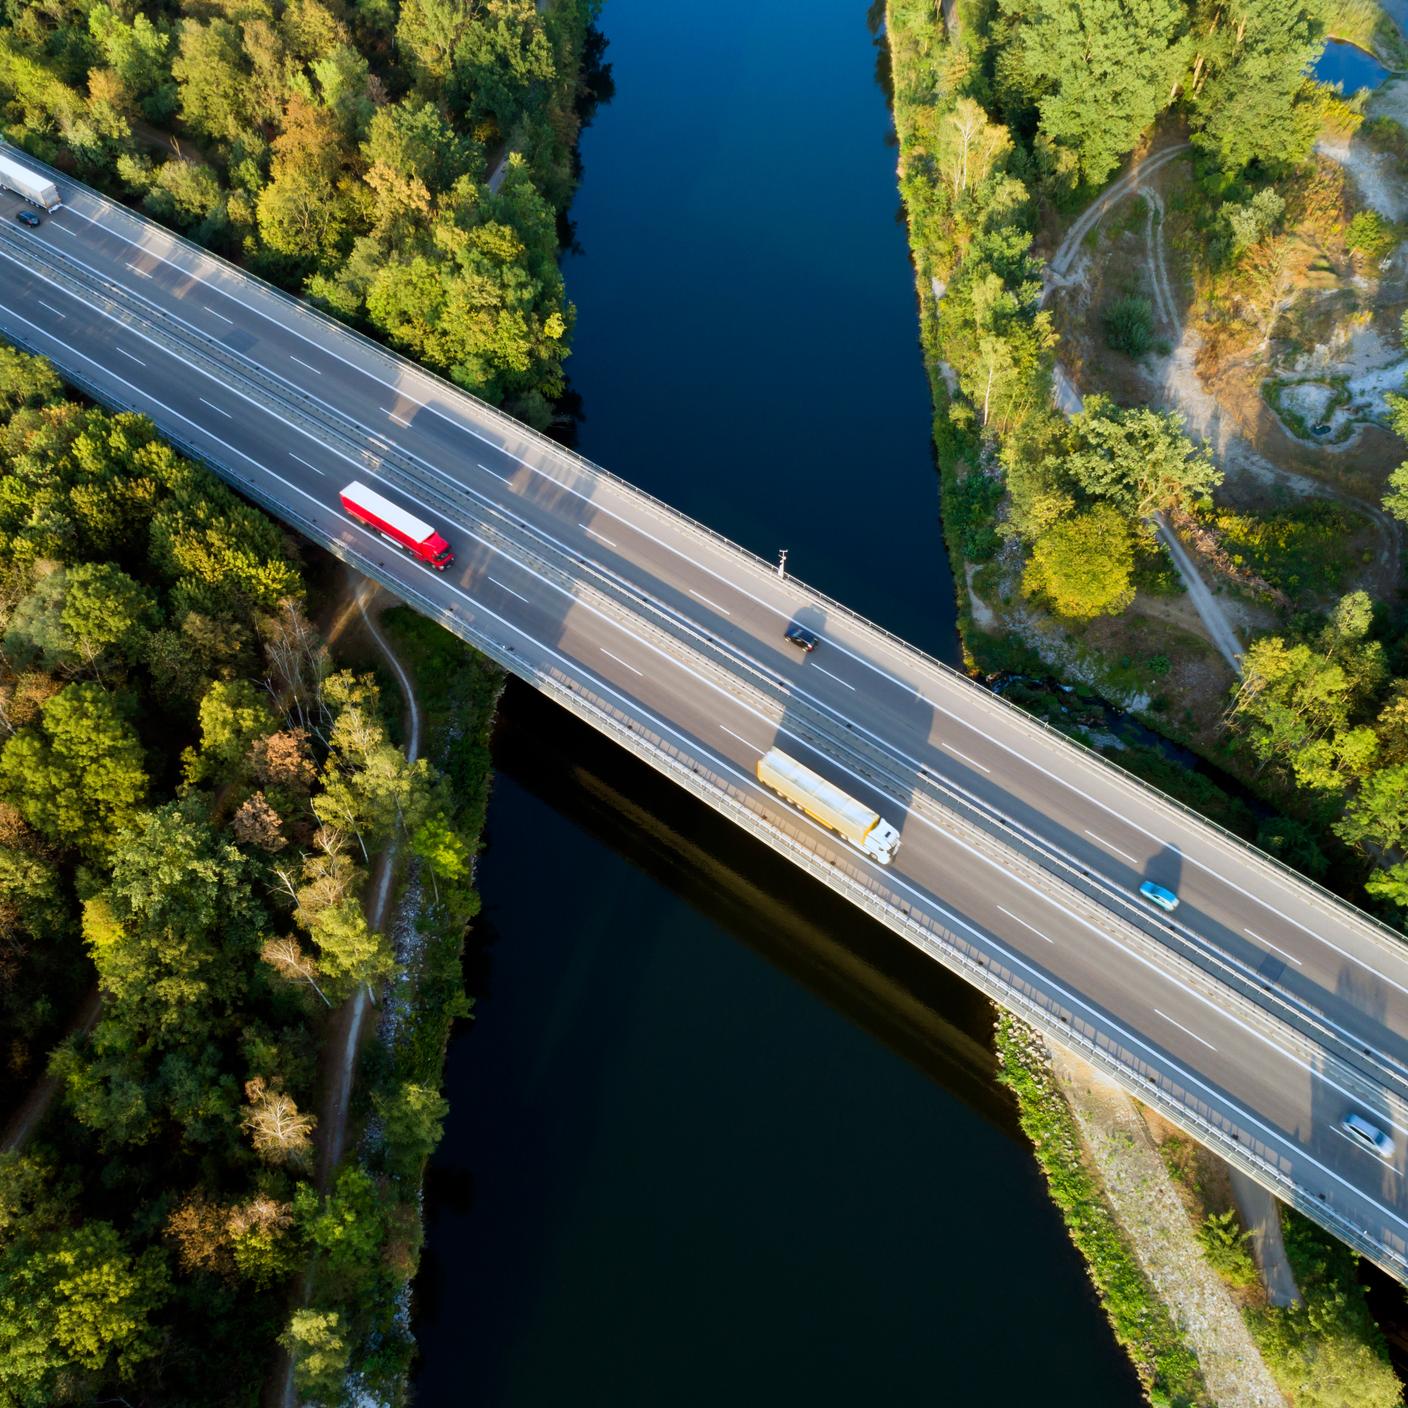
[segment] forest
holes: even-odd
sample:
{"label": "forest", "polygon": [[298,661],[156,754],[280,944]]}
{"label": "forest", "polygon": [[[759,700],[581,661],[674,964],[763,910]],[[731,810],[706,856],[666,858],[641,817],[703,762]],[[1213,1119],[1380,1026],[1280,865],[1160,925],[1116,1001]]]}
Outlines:
{"label": "forest", "polygon": [[[157,439],[149,423],[68,399],[46,363],[0,351],[0,735],[0,1042],[9,1090],[25,1090],[47,1069],[58,1079],[62,1109],[23,1151],[0,1155],[0,1402],[35,1408],[120,1393],[134,1403],[257,1403],[276,1339],[292,1352],[307,1401],[339,1403],[348,1369],[393,1399],[412,1349],[396,1307],[419,1248],[419,1177],[444,1115],[438,1085],[444,1026],[465,1004],[457,982],[459,940],[477,903],[468,882],[481,801],[474,787],[456,795],[425,759],[412,766],[391,739],[376,679],[337,668],[308,618],[306,581],[285,532]],[[394,832],[404,837],[434,891],[423,907],[426,930],[448,936],[452,971],[423,974],[435,1011],[408,1019],[431,1034],[429,1050],[378,1064],[367,1095],[377,1136],[321,1193],[313,1176],[315,1073],[326,1014],[357,987],[401,976],[387,936],[370,930],[360,899],[370,859]],[[309,1302],[290,1313],[290,1277],[312,1265]],[[88,994],[101,995],[91,1027],[72,1023]]]}
{"label": "forest", "polygon": [[[459,968],[487,782],[487,731],[498,677],[451,638],[402,612],[386,618],[405,660],[422,667],[431,759],[408,765],[396,741],[400,696],[335,658],[316,626],[329,586],[319,559],[316,599],[305,547],[158,439],[150,423],[67,396],[47,363],[0,349],[0,1038],[8,1114],[48,1077],[56,1104],[22,1147],[0,1154],[0,1404],[255,1405],[285,1352],[302,1402],[403,1401],[413,1348],[404,1307],[420,1251],[420,1177],[446,1109],[439,1091],[449,1022],[468,1011]],[[594,54],[593,0],[155,0],[0,0],[0,133],[542,428],[555,418],[573,319],[557,266],[559,220],[575,182],[575,143]],[[361,984],[384,993],[396,1017],[364,1057],[354,1093],[356,1148],[334,1173],[318,1169],[318,1058],[333,1012]],[[414,862],[418,920],[397,943],[368,926],[361,895],[378,852],[394,835]]]}
{"label": "forest", "polygon": [[551,422],[574,318],[557,265],[557,219],[572,189],[583,69],[595,0],[564,0],[542,8],[529,0],[194,0],[0,0],[0,128],[6,137],[287,289],[300,293],[540,429]]}
{"label": "forest", "polygon": [[[1216,290],[1219,276],[1255,277],[1260,263],[1282,258],[1281,225],[1317,194],[1311,166],[1316,138],[1327,123],[1352,130],[1363,118],[1356,105],[1309,73],[1329,33],[1374,31],[1377,6],[1309,0],[967,0],[954,7],[952,28],[917,0],[892,0],[889,13],[903,193],[920,280],[924,341],[938,408],[935,428],[944,474],[945,525],[956,558],[980,564],[1002,552],[1019,553],[1021,593],[1033,606],[1073,625],[1121,613],[1168,569],[1153,526],[1156,513],[1207,524],[1269,557],[1290,529],[1236,518],[1217,506],[1224,469],[1175,412],[1091,395],[1073,415],[1058,410],[1054,382],[1058,337],[1043,299],[1044,267],[1033,242],[1087,205],[1161,120],[1191,144],[1199,273]],[[1402,599],[1374,599],[1362,590],[1345,593],[1331,609],[1291,612],[1284,630],[1252,640],[1222,723],[1229,756],[1243,777],[1290,813],[1258,838],[1275,854],[1404,928],[1408,917],[1408,660]],[[1352,257],[1379,257],[1401,237],[1382,221],[1358,218],[1344,236]],[[1107,309],[1108,346],[1149,339],[1147,304]],[[1323,514],[1301,562],[1331,553],[1336,518]],[[1405,518],[1405,467],[1386,479],[1385,509]],[[1251,337],[1228,312],[1227,337]],[[1400,431],[1408,429],[1401,400],[1390,397]],[[968,647],[983,652],[982,634],[968,629]]]}

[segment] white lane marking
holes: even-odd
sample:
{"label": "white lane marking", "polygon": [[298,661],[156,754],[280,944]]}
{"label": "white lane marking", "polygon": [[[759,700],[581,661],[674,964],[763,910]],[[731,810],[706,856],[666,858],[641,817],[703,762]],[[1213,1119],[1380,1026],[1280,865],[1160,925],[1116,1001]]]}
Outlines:
{"label": "white lane marking", "polygon": [[[1008,963],[1025,970],[1036,980],[1042,981],[1073,1010],[1081,1009],[1097,1024],[1103,1023],[1133,1047],[1141,1048],[1153,1058],[1165,1061],[1170,1059],[1116,1021],[1032,966],[993,938],[952,912],[934,898],[893,875],[887,878],[889,884],[913,897],[953,927],[965,930],[975,938],[994,947]],[[1233,1111],[1241,1124],[1258,1129],[1273,1144],[1293,1151],[1307,1164],[1375,1209],[1387,1219],[1408,1230],[1408,1221],[1315,1158],[1300,1146],[1293,1145],[1279,1132],[1175,1062],[1173,1066],[1178,1075],[1206,1093],[1207,1098]],[[92,357],[41,328],[41,334],[157,406],[176,419],[184,422],[230,453],[279,482],[325,512],[327,505],[275,473],[264,464],[217,437],[203,426],[113,373]],[[479,611],[516,633],[570,670],[582,668],[580,664],[550,647],[537,642],[523,630],[486,607],[480,606]],[[672,735],[690,747],[691,740],[605,680],[598,678],[597,685],[634,707],[663,732]],[[720,757],[719,765],[765,797],[769,795],[758,783]],[[466,592],[447,582],[450,592],[470,601]],[[360,525],[352,525],[367,540],[375,541],[374,536]],[[1330,1085],[1321,1072],[1311,1070],[1312,1076]],[[10,308],[8,312],[25,322],[25,316]],[[871,870],[876,868],[865,861]]]}
{"label": "white lane marking", "polygon": [[1001,906],[997,906],[998,910],[1048,943],[1055,944],[1053,940],[1022,918]]}
{"label": "white lane marking", "polygon": [[201,402],[226,417],[232,419],[234,418],[232,413],[219,406],[203,397],[197,397]]}
{"label": "white lane marking", "polygon": [[[277,317],[256,306],[254,300],[229,292],[214,281],[205,277],[201,270],[222,272],[222,264],[204,252],[193,249],[184,252],[194,258],[197,267],[193,270],[190,266],[168,259],[148,248],[143,248],[144,253],[207,285],[215,294],[240,304],[243,309],[273,324],[302,341],[337,359],[352,370],[384,387],[389,384],[366,367],[335,351],[328,345],[334,332],[344,335],[355,346],[356,340],[350,331],[339,328],[330,322],[321,328],[323,335],[321,340],[309,336],[294,326],[292,320]],[[486,444],[493,444],[491,440],[472,426],[454,402],[450,403],[456,414],[452,415],[436,405],[418,401],[401,390],[401,395],[414,403],[422,406],[446,424]],[[1278,911],[1267,902],[1247,892],[1229,881],[1222,880],[1245,897],[1275,913],[1326,943],[1335,951],[1361,966],[1370,967],[1380,978],[1385,976],[1370,964],[1333,944],[1314,931]],[[1117,815],[1114,808],[1100,801],[1065,779],[1050,774],[1043,768],[1037,767],[1042,775],[1056,781],[1113,816]],[[120,230],[73,208],[73,214],[107,234],[114,235],[128,245],[138,247],[136,242]],[[898,684],[904,683],[896,677],[837,642],[839,648],[892,682]],[[672,544],[667,543],[640,527],[636,531],[687,561],[694,561],[690,554]],[[531,471],[551,479],[569,492],[585,499],[589,497],[545,470],[522,461]],[[991,739],[1018,760],[1032,766],[1036,765],[1019,750],[996,739]],[[982,733],[980,726],[960,717],[951,710],[943,707],[942,712],[974,731]],[[724,577],[702,563],[695,561],[695,565],[721,581],[725,582],[734,590],[739,590],[736,583]],[[1190,857],[1190,862],[1221,881],[1222,876],[1209,865]],[[439,395],[448,390],[454,395],[453,388],[441,388],[436,382],[421,382],[418,376],[418,383]],[[1154,840],[1161,839],[1125,817],[1119,817]],[[779,614],[788,614],[746,593],[753,600]],[[1385,978],[1389,983],[1407,993],[1408,987]],[[627,521],[603,506],[601,510],[623,522]],[[65,233],[72,235],[77,233],[61,224],[56,227]],[[1271,878],[1287,884],[1287,878],[1273,874]],[[1147,799],[1139,798],[1137,794],[1132,794],[1136,801],[1147,803]],[[412,365],[407,368],[413,376],[418,370]],[[1187,825],[1187,818],[1176,817],[1175,820]],[[953,681],[942,681],[952,688]],[[144,237],[150,237],[150,231],[144,231]],[[137,217],[128,215],[134,222]],[[113,211],[121,210],[114,205]]]}
{"label": "white lane marking", "polygon": [[127,260],[127,267],[134,273],[142,277],[149,278],[154,277],[150,272]]}
{"label": "white lane marking", "polygon": [[1129,853],[1116,846],[1087,828],[1084,833],[1102,847],[1121,857],[1134,867],[1140,863]]}
{"label": "white lane marking", "polygon": [[990,773],[990,769],[985,765],[968,756],[968,755],[955,748],[950,745],[944,745],[948,752],[961,759],[986,774]]}
{"label": "white lane marking", "polygon": [[603,647],[601,647],[601,653],[606,655],[617,663],[630,670],[638,676],[643,676],[643,672],[639,669]]}
{"label": "white lane marking", "polygon": [[591,527],[586,525],[582,525],[587,533],[596,538],[613,549],[617,546],[615,542],[601,534]]}
{"label": "white lane marking", "polygon": [[205,304],[200,304],[201,308],[206,312],[219,319],[233,326],[235,325],[234,320],[217,311]]}
{"label": "white lane marking", "polygon": [[319,375],[323,374],[319,368],[313,366],[299,357],[289,354],[289,359],[307,370]]}
{"label": "white lane marking", "polygon": [[113,349],[120,354],[128,358],[139,365],[145,367],[146,362],[127,351],[123,348],[114,344]]}
{"label": "white lane marking", "polygon": [[325,476],[325,471],[298,455],[290,451],[289,453],[290,457],[321,476]]}
{"label": "white lane marking", "polygon": [[757,746],[725,725],[720,725],[722,731],[726,733],[752,750],[758,752],[761,757],[761,751],[757,749]]}
{"label": "white lane marking", "polygon": [[394,411],[386,411],[386,415],[396,423],[406,428],[410,427],[410,422]]}
{"label": "white lane marking", "polygon": [[526,596],[512,588],[502,581],[492,576],[486,576],[488,581],[522,601],[531,604]]}
{"label": "white lane marking", "polygon": [[[1115,808],[1086,792],[1074,783],[1042,767],[1019,749],[985,732],[980,724],[972,722],[951,709],[928,700],[933,706],[955,721],[995,743],[1021,764],[1035,768],[1043,777],[1056,782],[1118,820],[1133,827],[1149,838],[1164,844],[1164,839],[1128,817],[1117,812]],[[185,274],[207,284],[218,295],[240,303],[242,308],[269,322],[274,323],[285,331],[334,358],[382,386],[389,385],[366,368],[335,352],[327,344],[327,339],[320,342],[308,336],[291,325],[291,321],[282,321],[254,306],[252,301],[242,299],[204,278],[201,274],[171,260],[146,247],[142,247],[143,254],[168,264]],[[1334,943],[1317,930],[1312,929],[1281,911],[1264,899],[1247,891],[1226,878],[1209,864],[1190,856],[1189,862],[1260,907],[1264,908],[1324,943],[1338,954],[1362,967],[1369,968],[1377,977],[1403,992],[1408,994],[1408,986],[1389,977],[1379,968]],[[625,519],[602,504],[598,504],[597,509],[626,524],[635,531],[714,577],[736,591],[742,590],[736,583],[710,568],[679,547],[662,539]],[[458,406],[454,407],[457,413],[453,416],[433,405],[419,401],[397,386],[398,394],[415,404],[422,406],[450,426],[486,444],[494,443],[460,417]],[[908,689],[913,687],[870,660],[833,638],[833,644],[844,653],[891,682]],[[590,496],[535,465],[520,461],[531,471],[548,478],[560,487],[585,500]],[[78,217],[109,234],[114,234],[125,243],[136,247],[136,243],[121,232],[105,225],[80,211],[73,211]],[[779,615],[789,614],[746,591],[742,595]],[[203,267],[219,269],[220,265],[197,251],[190,251]],[[1132,800],[1141,805],[1147,805],[1149,800],[1125,788]],[[163,315],[184,323],[182,319],[164,309],[158,309]],[[1187,826],[1189,819],[1175,816],[1174,821]],[[1286,884],[1286,878],[1272,874],[1270,878]],[[344,331],[330,325],[325,334]],[[433,468],[432,472],[442,479],[446,477],[442,471]],[[77,261],[92,272],[102,274],[90,265]],[[954,687],[954,682],[941,679],[941,683],[950,688]],[[129,267],[144,275],[147,271],[139,270],[129,263]],[[424,461],[415,456],[418,462],[425,466]],[[869,736],[874,737],[868,730],[864,730]],[[1045,744],[1052,741],[1041,739]],[[46,278],[46,282],[54,282]],[[914,761],[906,757],[906,761]]]}
{"label": "white lane marking", "polygon": [[64,319],[67,315],[43,300],[36,300],[40,305],[59,318]]}
{"label": "white lane marking", "polygon": [[1153,1009],[1156,1015],[1160,1017],[1209,1049],[1215,1052],[1217,1048],[1204,1038],[1158,1009]]}
{"label": "white lane marking", "polygon": [[710,608],[721,613],[726,617],[731,616],[731,612],[725,608],[714,602],[707,597],[691,588],[689,594],[693,596]]}
{"label": "white lane marking", "polygon": [[508,477],[480,463],[477,467],[486,473],[506,484],[510,484]]}
{"label": "white lane marking", "polygon": [[856,687],[827,669],[823,666],[813,663],[813,668],[826,675],[841,684],[848,689],[854,692]]}
{"label": "white lane marking", "polygon": [[78,237],[76,231],[65,225],[56,223],[52,218],[49,223],[50,229],[55,229],[72,237]]}
{"label": "white lane marking", "polygon": [[[1118,944],[1118,941],[1107,935],[1103,930],[1092,924],[1088,921],[1075,914],[1064,906],[1060,904],[1049,896],[1043,894],[1025,881],[1020,881],[1023,887],[1031,891],[1036,894],[1040,894],[1043,899],[1061,909],[1070,917],[1074,919],[1084,927],[1088,928],[1107,941]],[[636,640],[641,644],[646,646],[667,661],[671,660],[671,657],[664,651],[657,647],[651,645],[622,625],[618,622],[612,622],[613,625],[622,630]],[[884,795],[898,807],[903,811],[907,813],[908,809],[904,804],[897,799],[890,797],[881,790],[876,789],[880,791],[880,795]],[[928,826],[935,830],[942,831],[942,828],[938,826],[927,817],[920,817],[918,819]],[[252,398],[239,391],[235,388],[228,388],[236,391],[235,394],[240,395],[244,399],[250,402],[251,406],[258,406],[258,403]],[[424,503],[414,495],[407,494],[407,497],[420,506],[427,508],[428,511],[435,511],[429,509],[429,506]],[[1216,1005],[1209,1000],[1197,994],[1190,994],[1191,995],[1197,997],[1204,1002],[1204,1004],[1217,1010]],[[1135,958],[1146,966],[1152,968],[1155,966],[1147,960],[1138,955],[1131,954],[1131,956]],[[844,766],[844,764],[836,764],[842,767],[849,777],[858,777],[850,768]],[[209,379],[213,380],[217,380],[213,373],[207,372],[199,368],[195,368]],[[282,417],[278,416],[276,412],[269,412],[267,407],[265,409],[266,413],[272,414],[274,418],[287,425],[289,422],[284,421]],[[630,665],[616,656],[611,656],[624,666],[629,669],[635,670],[635,667]],[[1253,1033],[1251,1034],[1258,1036],[1259,1039],[1274,1047],[1275,1044],[1271,1042],[1267,1038],[1263,1037],[1258,1033]],[[305,430],[301,430],[302,434],[311,439],[314,438],[311,432]],[[349,462],[354,463],[349,456],[344,455],[339,451],[335,451],[340,457],[349,460]],[[959,844],[965,844],[965,849],[969,849],[973,854],[978,855],[980,854],[964,843]],[[605,620],[609,620],[610,618],[605,617],[603,613],[597,611],[593,613],[599,615]],[[555,587],[558,591],[564,591],[565,589],[550,583],[547,585]],[[997,863],[991,860],[991,858],[983,857],[990,864],[996,866]],[[485,541],[476,534],[470,534],[473,536],[479,541],[483,542]],[[108,314],[102,314],[110,320],[113,320],[112,315]],[[1289,1053],[1285,1053],[1293,1060],[1298,1059]],[[1238,1025],[1245,1027],[1245,1024],[1238,1021]],[[153,341],[149,338],[145,338],[145,335],[142,335],[146,341]],[[45,282],[54,282],[46,278]],[[531,575],[538,576],[541,574],[533,573]],[[749,710],[756,714],[757,710]],[[719,688],[717,685],[714,685],[715,690]],[[452,521],[453,521],[454,515],[450,515]],[[693,675],[695,672],[691,671],[687,671]],[[224,414],[229,415],[229,413],[221,411]],[[857,778],[859,780],[864,782],[866,780]],[[866,783],[866,785],[874,786],[872,784]],[[1252,1030],[1247,1027],[1248,1032]],[[206,398],[199,398],[204,401]],[[58,339],[53,339],[56,341],[61,341]],[[91,359],[85,358],[85,360],[93,360]],[[832,762],[837,762],[833,758]],[[793,734],[792,736],[796,737],[797,735]],[[221,408],[215,407],[216,410]],[[636,671],[638,674],[642,672]],[[699,678],[697,674],[695,678]],[[44,277],[42,274],[40,277]],[[279,476],[273,476],[278,478]],[[952,838],[956,840],[958,838]],[[1306,1064],[1302,1062],[1301,1064]]]}
{"label": "white lane marking", "polygon": [[1253,940],[1266,946],[1298,966],[1303,966],[1300,959],[1250,929],[1244,929],[1244,933]]}

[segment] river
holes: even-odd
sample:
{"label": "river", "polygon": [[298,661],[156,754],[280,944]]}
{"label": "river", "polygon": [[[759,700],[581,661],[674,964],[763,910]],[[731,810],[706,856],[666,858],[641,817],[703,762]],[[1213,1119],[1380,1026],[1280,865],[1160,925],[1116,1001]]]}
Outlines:
{"label": "river", "polygon": [[[452,1112],[426,1182],[427,1247],[417,1287],[418,1403],[493,1408],[946,1404],[1136,1405],[1141,1401],[994,1076],[989,1009],[970,989],[524,687],[507,690],[495,742],[496,781],[480,874],[485,904],[465,962],[477,1013],[453,1038],[446,1080]],[[894,179],[894,145],[864,5],[855,0],[717,0],[708,7],[610,0],[602,14],[617,91],[582,137],[584,179],[572,212],[578,247],[563,263],[579,316],[570,373],[582,406],[581,451],[765,555],[786,547],[796,573],[947,659],[957,656],[952,582],[942,549],[912,282]]]}

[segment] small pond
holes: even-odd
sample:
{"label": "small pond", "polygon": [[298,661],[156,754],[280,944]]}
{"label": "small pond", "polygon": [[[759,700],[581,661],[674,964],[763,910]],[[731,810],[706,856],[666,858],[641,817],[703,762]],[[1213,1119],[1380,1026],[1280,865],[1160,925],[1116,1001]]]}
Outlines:
{"label": "small pond", "polygon": [[1389,70],[1371,54],[1351,44],[1340,41],[1330,41],[1313,69],[1315,79],[1330,83],[1340,83],[1346,95],[1351,95],[1361,89],[1377,89],[1388,75]]}

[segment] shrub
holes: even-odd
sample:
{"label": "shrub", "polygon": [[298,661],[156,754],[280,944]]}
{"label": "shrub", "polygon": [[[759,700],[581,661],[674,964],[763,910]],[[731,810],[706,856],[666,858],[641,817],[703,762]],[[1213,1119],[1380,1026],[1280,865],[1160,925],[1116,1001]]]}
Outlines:
{"label": "shrub", "polygon": [[1249,1287],[1256,1282],[1258,1273],[1248,1247],[1249,1234],[1241,1228],[1236,1210],[1230,1209],[1222,1213],[1208,1213],[1198,1231],[1198,1238],[1210,1266],[1230,1285],[1240,1288]]}
{"label": "shrub", "polygon": [[1401,231],[1395,223],[1386,219],[1375,210],[1363,210],[1356,213],[1351,220],[1346,233],[1345,242],[1349,250],[1361,253],[1369,260],[1378,261],[1390,254],[1400,241]]}
{"label": "shrub", "polygon": [[1102,318],[1107,344],[1113,349],[1134,358],[1139,358],[1147,354],[1153,346],[1153,310],[1149,299],[1141,295],[1128,295],[1117,300],[1106,308]]}

